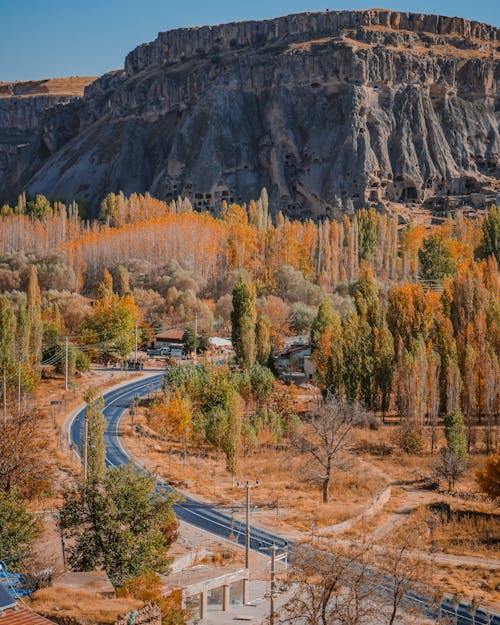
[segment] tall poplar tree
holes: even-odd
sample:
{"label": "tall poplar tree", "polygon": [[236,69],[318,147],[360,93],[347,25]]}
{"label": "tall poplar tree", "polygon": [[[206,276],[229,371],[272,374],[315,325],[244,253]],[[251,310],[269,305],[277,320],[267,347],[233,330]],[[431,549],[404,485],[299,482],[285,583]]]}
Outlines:
{"label": "tall poplar tree", "polygon": [[231,314],[232,330],[232,340],[234,349],[237,357],[243,369],[249,369],[255,364],[256,354],[256,294],[255,285],[251,282],[247,282],[240,276],[233,290],[232,296],[233,310]]}
{"label": "tall poplar tree", "polygon": [[0,370],[9,370],[12,364],[13,358],[13,348],[15,336],[15,318],[9,301],[5,295],[0,295]]}
{"label": "tall poplar tree", "polygon": [[30,351],[29,358],[32,363],[39,363],[41,359],[43,332],[43,324],[41,314],[41,299],[40,290],[38,282],[37,271],[35,266],[31,266],[30,269],[26,293],[27,301],[27,314],[29,329],[29,349]]}
{"label": "tall poplar tree", "polygon": [[87,474],[87,480],[90,482],[100,482],[103,478],[105,474],[105,455],[104,434],[106,427],[106,421],[103,414],[104,401],[102,396],[96,389],[92,388],[87,391],[84,398],[87,404],[85,415],[87,431],[86,450]]}

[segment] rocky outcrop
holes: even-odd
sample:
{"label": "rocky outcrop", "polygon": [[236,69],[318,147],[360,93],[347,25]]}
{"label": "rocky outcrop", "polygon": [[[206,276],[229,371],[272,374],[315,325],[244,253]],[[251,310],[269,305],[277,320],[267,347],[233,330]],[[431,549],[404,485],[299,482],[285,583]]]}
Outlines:
{"label": "rocky outcrop", "polygon": [[347,208],[396,202],[422,202],[434,197],[475,194],[475,203],[485,190],[493,192],[500,180],[500,31],[494,27],[457,18],[379,10],[299,14],[260,22],[245,22],[170,31],[132,51],[126,58],[124,70],[103,76],[87,87],[82,100],[46,111],[29,148],[31,170],[20,163],[15,179],[31,190],[57,196],[87,197],[95,208],[107,191],[150,192],[162,198],[188,195],[196,207],[217,209],[223,199],[246,202],[267,186],[272,208],[297,216],[337,215]]}
{"label": "rocky outcrop", "polygon": [[[60,79],[7,83],[0,82],[0,191],[6,195],[16,190],[20,181],[25,180],[30,172],[37,171],[32,166],[31,160],[34,152],[39,154],[40,159],[47,157],[55,146],[50,146],[45,152],[40,144],[40,131],[45,112],[55,106],[68,104],[83,96],[84,87],[94,79],[85,77]],[[72,127],[70,135],[73,136],[78,129]],[[63,135],[58,131],[59,140],[63,140]],[[73,116],[72,121],[76,120],[78,116]]]}

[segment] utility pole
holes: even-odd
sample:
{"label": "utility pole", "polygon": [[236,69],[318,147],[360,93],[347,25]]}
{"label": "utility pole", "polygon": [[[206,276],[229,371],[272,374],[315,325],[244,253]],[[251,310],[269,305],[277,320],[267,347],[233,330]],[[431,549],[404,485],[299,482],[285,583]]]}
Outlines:
{"label": "utility pole", "polygon": [[257,480],[253,485],[247,480],[245,484],[237,484],[237,487],[241,489],[246,489],[246,521],[245,544],[245,568],[249,570],[249,562],[250,540],[250,490],[259,486],[259,481]]}
{"label": "utility pole", "polygon": [[67,391],[69,387],[69,339],[67,335],[65,338],[65,391]]}
{"label": "utility pole", "polygon": [[270,611],[269,624],[274,625],[275,621],[274,620],[274,602],[275,580],[275,566],[276,546],[273,544],[270,549],[271,553],[271,563],[270,578],[271,582],[270,589]]}
{"label": "utility pole", "polygon": [[6,370],[4,367],[3,374],[3,403],[4,423],[8,422],[7,421],[7,383],[6,374]]}
{"label": "utility pole", "polygon": [[135,327],[135,365],[137,365],[138,359],[138,326],[136,322]]}
{"label": "utility pole", "polygon": [[195,326],[194,330],[195,334],[195,339],[197,338],[198,334],[198,315],[196,312],[195,317]]}

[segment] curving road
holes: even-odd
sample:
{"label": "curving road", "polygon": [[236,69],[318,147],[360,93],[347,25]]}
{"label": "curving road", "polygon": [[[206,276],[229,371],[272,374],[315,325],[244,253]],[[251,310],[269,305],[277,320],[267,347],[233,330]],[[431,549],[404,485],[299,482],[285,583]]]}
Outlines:
{"label": "curving road", "polygon": [[[163,373],[148,378],[134,381],[120,388],[104,393],[105,406],[103,412],[107,422],[107,427],[104,438],[106,449],[106,466],[116,466],[131,462],[131,456],[121,440],[119,429],[121,415],[131,404],[136,395],[142,397],[161,388]],[[245,545],[245,523],[232,519],[211,506],[183,496],[183,502],[174,504],[175,515],[181,520],[223,538],[235,537],[239,544]],[[441,605],[442,617],[447,616],[458,625],[500,625],[500,615],[489,615],[478,609],[473,617],[467,604],[459,604],[458,609],[458,620],[455,622],[455,608],[449,600],[445,600]],[[266,553],[273,544],[279,549],[284,550],[288,543],[281,537],[253,527],[250,534],[250,545],[252,550]],[[82,436],[85,414],[83,407],[71,420],[69,432],[70,441],[81,451]],[[436,613],[426,600],[412,593],[408,598],[409,604],[423,606],[429,617],[435,621]],[[381,592],[390,592],[390,586],[380,588]],[[167,486],[164,482],[158,480],[158,486]]]}
{"label": "curving road", "polygon": [[[135,396],[144,396],[161,388],[163,374],[143,380],[134,381],[121,388],[104,393],[105,408],[103,412],[107,422],[107,427],[104,437],[106,452],[106,466],[116,466],[129,463],[131,459],[130,454],[122,442],[119,430],[120,426],[120,418],[124,411],[129,408]],[[175,513],[179,519],[223,538],[228,539],[232,534],[241,545],[245,545],[245,523],[233,519],[210,506],[183,495],[183,501],[174,505]],[[250,545],[253,550],[265,552],[274,544],[278,549],[285,549],[286,541],[280,537],[259,529],[252,528],[250,535]],[[82,435],[85,415],[84,408],[75,415],[70,427],[70,441],[76,445],[81,453]],[[165,483],[158,480],[159,485],[165,486]]]}

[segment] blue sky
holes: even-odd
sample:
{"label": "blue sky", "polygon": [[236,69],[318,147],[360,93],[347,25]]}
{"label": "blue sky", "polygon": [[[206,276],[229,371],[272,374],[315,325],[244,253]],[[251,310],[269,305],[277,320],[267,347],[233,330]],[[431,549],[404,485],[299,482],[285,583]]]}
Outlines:
{"label": "blue sky", "polygon": [[377,5],[386,8],[455,15],[487,22],[500,28],[500,2],[496,0],[433,0],[405,0],[339,1],[335,3],[324,0],[208,0],[109,0],[0,0],[0,81],[22,80],[77,75],[97,75],[123,66],[125,54],[139,44],[154,39],[158,32],[178,27],[219,23],[236,20],[266,18],[304,11],[369,8]]}

